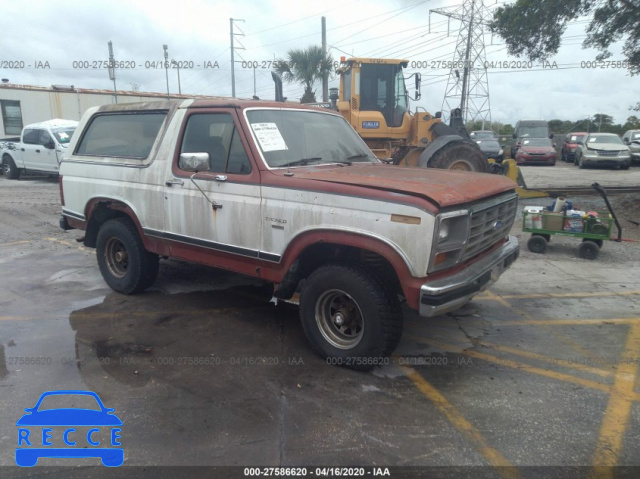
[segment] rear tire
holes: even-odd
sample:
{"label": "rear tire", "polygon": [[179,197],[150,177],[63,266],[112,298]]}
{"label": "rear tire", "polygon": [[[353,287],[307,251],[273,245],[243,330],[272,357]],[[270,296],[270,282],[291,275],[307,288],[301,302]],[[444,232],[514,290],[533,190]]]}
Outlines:
{"label": "rear tire", "polygon": [[428,167],[443,169],[469,171],[485,173],[489,171],[489,165],[484,155],[480,149],[475,146],[468,143],[458,142],[451,142],[446,145],[436,152],[428,163]]}
{"label": "rear tire", "polygon": [[128,218],[116,218],[106,222],[100,227],[97,238],[96,249],[97,261],[104,280],[113,290],[125,294],[130,294],[140,292],[148,288],[154,283],[158,273],[159,265],[159,256],[146,250],[136,228]]}
{"label": "rear tire", "polygon": [[306,280],[300,297],[300,318],[304,332],[311,345],[328,363],[363,371],[386,363],[384,359],[391,354],[399,342],[402,332],[402,314],[397,296],[391,292],[374,276],[358,266],[331,264],[317,268]]}
{"label": "rear tire", "polygon": [[578,252],[581,258],[590,260],[594,260],[598,257],[599,249],[598,244],[591,240],[585,240],[580,244]]}
{"label": "rear tire", "polygon": [[16,180],[20,178],[21,171],[16,165],[13,159],[9,156],[5,156],[3,159],[3,168],[4,172],[8,179],[12,179]]}

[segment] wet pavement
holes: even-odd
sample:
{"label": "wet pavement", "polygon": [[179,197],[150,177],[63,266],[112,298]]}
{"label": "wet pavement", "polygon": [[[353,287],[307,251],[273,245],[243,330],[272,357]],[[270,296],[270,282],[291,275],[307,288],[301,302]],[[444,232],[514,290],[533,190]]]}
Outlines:
{"label": "wet pavement", "polygon": [[[598,261],[578,260],[561,240],[547,256],[535,255],[524,248],[521,258],[492,288],[458,312],[428,320],[406,310],[403,339],[389,362],[365,374],[329,365],[311,351],[302,333],[295,304],[269,302],[243,277],[175,261],[162,261],[158,282],[146,293],[126,297],[108,289],[100,276],[93,252],[74,241],[81,233],[58,231],[55,210],[57,184],[46,180],[12,182],[0,177],[0,199],[15,198],[0,204],[0,372],[0,477],[36,477],[45,473],[47,465],[96,466],[66,471],[60,476],[99,477],[107,472],[98,459],[41,459],[34,469],[16,468],[17,421],[45,390],[92,390],[121,418],[124,465],[117,473],[136,477],[143,471],[133,466],[304,466],[315,472],[315,466],[421,466],[410,471],[413,478],[434,471],[451,473],[451,466],[471,466],[467,474],[494,477],[540,477],[556,469],[534,469],[530,466],[572,466],[576,477],[589,477],[593,465],[635,466],[624,473],[640,473],[640,278],[640,253],[630,262],[627,248],[640,252],[639,245],[606,244]],[[37,187],[38,199],[28,200]]]}

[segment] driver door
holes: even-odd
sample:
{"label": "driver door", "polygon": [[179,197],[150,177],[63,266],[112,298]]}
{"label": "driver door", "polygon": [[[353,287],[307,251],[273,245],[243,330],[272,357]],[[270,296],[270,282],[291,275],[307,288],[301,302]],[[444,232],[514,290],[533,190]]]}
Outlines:
{"label": "driver door", "polygon": [[[172,240],[172,255],[192,260],[201,254],[203,248],[214,253],[227,253],[251,257],[258,257],[261,241],[261,192],[259,172],[251,162],[242,129],[238,128],[236,114],[232,109],[214,109],[192,111],[185,119],[186,125],[165,186],[165,228],[167,238]],[[210,171],[194,172],[180,169],[179,157],[181,153],[208,153]]]}

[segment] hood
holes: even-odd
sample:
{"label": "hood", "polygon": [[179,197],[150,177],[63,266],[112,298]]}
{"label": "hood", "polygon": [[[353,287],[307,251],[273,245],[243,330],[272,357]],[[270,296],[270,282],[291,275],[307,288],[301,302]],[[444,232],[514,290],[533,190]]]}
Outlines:
{"label": "hood", "polygon": [[354,164],[346,167],[315,169],[303,172],[296,168],[295,173],[297,177],[312,180],[358,186],[421,197],[443,207],[469,203],[512,190],[517,186],[515,182],[505,176],[480,173],[379,164]]}
{"label": "hood", "polygon": [[628,147],[625,145],[614,144],[608,143],[587,143],[587,148],[592,150],[613,151],[627,151]]}

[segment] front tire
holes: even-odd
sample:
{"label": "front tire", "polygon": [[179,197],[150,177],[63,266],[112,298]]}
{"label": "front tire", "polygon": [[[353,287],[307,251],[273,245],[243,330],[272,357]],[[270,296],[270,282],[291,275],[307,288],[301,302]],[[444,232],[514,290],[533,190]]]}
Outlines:
{"label": "front tire", "polygon": [[391,292],[376,278],[358,266],[330,264],[317,269],[307,279],[301,294],[300,305],[300,318],[304,332],[312,347],[331,364],[339,365],[358,370],[368,370],[379,364],[384,364],[383,359],[390,355],[396,347],[402,334],[402,314],[397,296]]}
{"label": "front tire", "polygon": [[472,144],[459,142],[451,142],[444,146],[439,150],[435,152],[433,156],[428,163],[428,167],[443,169],[469,171],[485,173],[489,171],[488,163],[484,155],[481,150]]}
{"label": "front tire", "polygon": [[159,257],[145,249],[136,228],[128,218],[115,218],[102,225],[98,233],[96,247],[98,264],[104,280],[113,290],[125,294],[130,294],[140,292],[148,288],[154,283],[157,276],[159,265]]}

